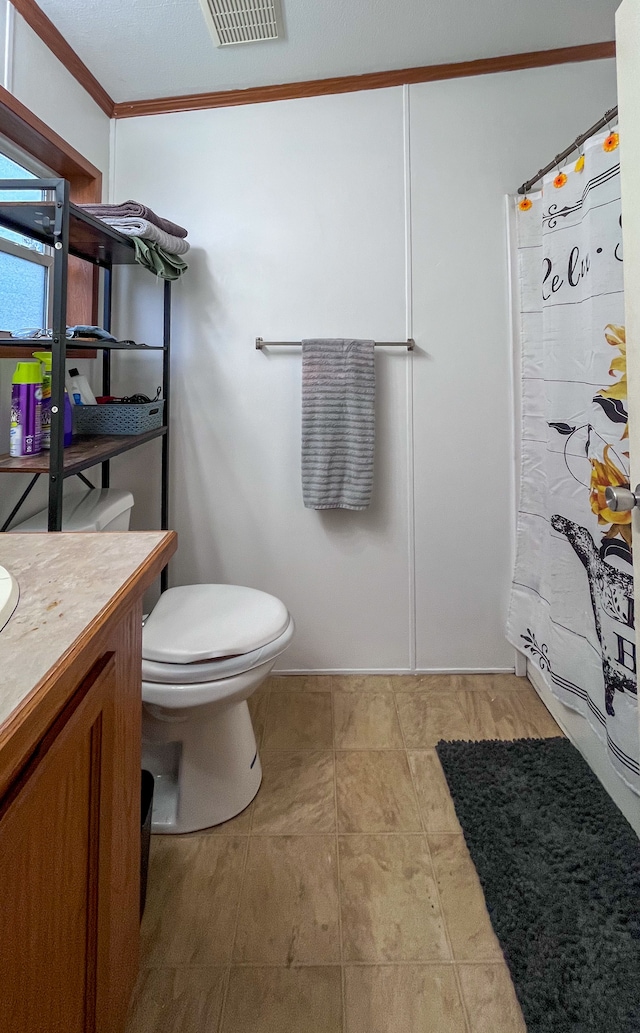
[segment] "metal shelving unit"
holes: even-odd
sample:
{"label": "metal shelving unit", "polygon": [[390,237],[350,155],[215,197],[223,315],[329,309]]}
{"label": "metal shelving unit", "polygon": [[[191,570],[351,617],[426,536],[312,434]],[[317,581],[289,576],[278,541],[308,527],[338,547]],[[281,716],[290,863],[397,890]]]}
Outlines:
{"label": "metal shelving unit", "polygon": [[[156,438],[162,441],[161,529],[168,529],[171,282],[164,281],[162,346],[122,345],[99,341],[66,338],[68,259],[72,255],[97,266],[103,271],[103,329],[111,331],[112,271],[114,265],[135,264],[135,247],[132,240],[69,202],[69,183],[63,179],[55,179],[0,180],[0,226],[37,240],[52,249],[53,261],[50,285],[52,293],[52,339],[25,342],[14,339],[0,340],[0,348],[26,344],[37,350],[52,350],[51,419],[51,450],[38,455],[16,458],[0,455],[0,473],[32,473],[32,480],[1,529],[7,529],[40,476],[47,473],[49,480],[48,531],[61,530],[64,478],[76,475],[88,484],[81,471],[101,464],[101,487],[109,487],[110,459]],[[163,355],[162,389],[165,425],[157,430],[130,436],[77,436],[72,446],[64,450],[64,392],[67,343],[76,351],[82,349],[102,351],[102,394],[111,394],[111,351],[161,351]],[[2,195],[9,191],[46,193],[50,199],[30,201],[4,201]],[[162,573],[162,590],[167,587],[167,568]]]}

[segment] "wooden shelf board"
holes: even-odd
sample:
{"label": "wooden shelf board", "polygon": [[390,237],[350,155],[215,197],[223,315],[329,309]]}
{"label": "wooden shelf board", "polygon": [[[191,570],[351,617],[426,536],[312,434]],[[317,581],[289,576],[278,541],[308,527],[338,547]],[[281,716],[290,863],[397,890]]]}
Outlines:
{"label": "wooden shelf board", "polygon": [[[72,445],[64,450],[64,477],[70,476],[96,465],[166,434],[167,427],[162,427],[137,435],[77,435]],[[36,455],[15,458],[5,454],[0,456],[0,473],[49,474],[49,454],[47,450]]]}
{"label": "wooden shelf board", "polygon": [[[139,352],[162,351],[166,349],[161,345],[149,345],[141,343],[140,344],[128,345],[117,342],[102,341],[97,339],[88,339],[82,343],[82,339],[72,339],[71,346],[67,351],[68,357],[71,352],[71,348],[82,353],[86,357],[87,351],[104,350],[121,350],[129,352]],[[45,350],[50,350],[45,347]]]}
{"label": "wooden shelf board", "polygon": [[[21,345],[17,340],[5,341],[0,340],[0,359],[21,358],[28,358],[32,357],[34,351],[46,351],[51,349],[42,346],[42,342],[33,341],[28,345]],[[66,358],[76,358],[80,359],[93,358],[97,358],[97,351],[94,345],[80,349],[76,347],[68,348],[66,352]]]}
{"label": "wooden shelf board", "polygon": [[[69,253],[90,262],[105,266],[136,263],[135,246],[131,238],[126,236],[92,216],[76,205],[69,204]],[[49,246],[54,244],[53,229],[56,205],[50,201],[33,202],[29,201],[2,201],[0,192],[0,225],[33,238]]]}
{"label": "wooden shelf board", "polygon": [[[129,352],[137,352],[164,351],[163,346],[142,344],[128,345],[117,342],[102,341],[95,339],[72,339],[67,342],[66,357],[87,358],[96,357],[98,350],[121,350]],[[0,358],[13,357],[6,352],[17,352],[19,356],[36,351],[52,351],[51,341],[46,339],[34,339],[25,344],[24,339],[16,338],[4,339],[0,338]]]}

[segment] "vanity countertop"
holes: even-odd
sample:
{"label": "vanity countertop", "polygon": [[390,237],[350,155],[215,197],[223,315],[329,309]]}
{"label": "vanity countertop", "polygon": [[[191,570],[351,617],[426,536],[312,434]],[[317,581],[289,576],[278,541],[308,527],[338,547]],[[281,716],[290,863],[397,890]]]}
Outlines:
{"label": "vanity countertop", "polygon": [[12,574],[19,584],[20,597],[13,615],[0,633],[0,733],[14,714],[43,687],[54,668],[59,668],[95,631],[127,592],[137,584],[141,592],[150,583],[175,550],[177,538],[175,532],[156,531],[152,532],[84,533],[0,533],[0,564]]}

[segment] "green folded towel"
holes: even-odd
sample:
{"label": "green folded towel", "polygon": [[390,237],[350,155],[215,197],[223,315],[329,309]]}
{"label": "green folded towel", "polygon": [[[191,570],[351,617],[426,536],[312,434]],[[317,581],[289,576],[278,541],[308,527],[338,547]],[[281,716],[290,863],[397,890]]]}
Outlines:
{"label": "green folded towel", "polygon": [[155,242],[134,236],[130,239],[134,242],[136,253],[136,261],[150,270],[160,277],[166,280],[177,280],[187,270],[188,266],[181,257],[166,251]]}

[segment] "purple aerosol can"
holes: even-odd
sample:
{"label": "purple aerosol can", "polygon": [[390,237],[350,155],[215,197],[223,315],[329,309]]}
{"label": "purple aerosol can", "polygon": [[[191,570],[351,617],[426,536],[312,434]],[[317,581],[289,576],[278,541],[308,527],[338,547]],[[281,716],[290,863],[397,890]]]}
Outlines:
{"label": "purple aerosol can", "polygon": [[40,362],[34,358],[33,360],[18,361],[12,381],[10,446],[10,456],[15,457],[38,454],[41,450],[42,375]]}

